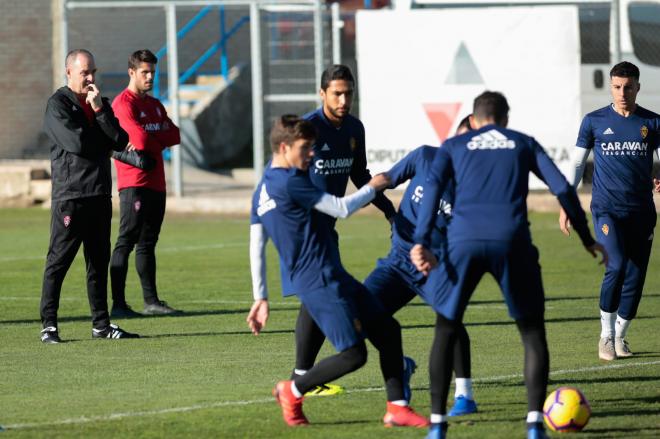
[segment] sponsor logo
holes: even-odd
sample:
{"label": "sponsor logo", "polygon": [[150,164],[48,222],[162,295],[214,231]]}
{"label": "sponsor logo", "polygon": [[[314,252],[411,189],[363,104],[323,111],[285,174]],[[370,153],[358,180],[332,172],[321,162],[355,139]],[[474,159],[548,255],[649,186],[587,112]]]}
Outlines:
{"label": "sponsor logo", "polygon": [[603,133],[603,135],[613,135],[614,133],[614,131],[610,128],[608,127]]}
{"label": "sponsor logo", "polygon": [[603,224],[603,227],[602,225],[601,229],[605,236],[607,236],[609,232],[609,226],[607,224]]}
{"label": "sponsor logo", "polygon": [[353,163],[353,158],[338,158],[336,159],[326,159],[328,160],[319,159],[314,162],[314,174],[326,175],[349,174]]}
{"label": "sponsor logo", "polygon": [[497,130],[493,129],[473,137],[467,144],[468,150],[477,150],[500,149],[512,149],[516,148],[515,141],[509,139]]}
{"label": "sponsor logo", "polygon": [[321,149],[321,151],[330,151],[330,148],[328,144],[326,142]]}
{"label": "sponsor logo", "polygon": [[[440,215],[442,214],[446,216],[450,216],[452,207],[450,203],[442,199],[441,199],[439,203],[439,208],[437,214]],[[411,196],[412,201],[416,203],[420,203],[423,196],[423,186],[420,185],[415,187]]]}
{"label": "sponsor logo", "polygon": [[138,200],[134,202],[134,208],[135,212],[139,212],[141,207],[141,202],[142,201]]}
{"label": "sponsor logo", "polygon": [[143,129],[148,132],[154,132],[161,131],[162,128],[161,123],[147,123],[143,125]]}
{"label": "sponsor logo", "polygon": [[648,143],[635,141],[626,141],[622,142],[603,142],[600,144],[602,155],[624,156],[622,155],[631,156],[647,156],[648,148]]}
{"label": "sponsor logo", "polygon": [[276,202],[271,198],[267,192],[266,185],[262,184],[259,197],[259,204],[257,210],[257,215],[262,216],[268,212],[276,208]]}
{"label": "sponsor logo", "polygon": [[68,227],[70,225],[71,221],[71,216],[67,215],[66,214],[63,218],[63,223],[65,227]]}
{"label": "sponsor logo", "polygon": [[640,132],[643,139],[645,139],[647,137],[648,133],[648,128],[644,125],[640,128]]}

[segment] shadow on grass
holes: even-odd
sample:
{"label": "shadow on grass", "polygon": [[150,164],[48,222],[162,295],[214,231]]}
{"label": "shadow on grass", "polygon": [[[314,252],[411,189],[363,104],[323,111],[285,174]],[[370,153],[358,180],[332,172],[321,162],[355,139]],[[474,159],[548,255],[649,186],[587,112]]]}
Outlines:
{"label": "shadow on grass", "polygon": [[[138,317],[124,318],[111,318],[112,321],[119,320],[119,321],[128,320],[154,319],[161,318],[180,318],[206,316],[219,315],[246,314],[249,312],[249,307],[244,309],[220,310],[202,310],[184,311],[180,314],[158,315],[143,315]],[[33,323],[40,324],[41,320],[37,318],[33,319],[0,320],[0,324],[26,324]],[[85,316],[75,316],[59,317],[57,322],[68,322],[91,321],[91,316],[87,315]],[[271,314],[282,311],[297,311],[299,307],[278,307],[270,310]]]}

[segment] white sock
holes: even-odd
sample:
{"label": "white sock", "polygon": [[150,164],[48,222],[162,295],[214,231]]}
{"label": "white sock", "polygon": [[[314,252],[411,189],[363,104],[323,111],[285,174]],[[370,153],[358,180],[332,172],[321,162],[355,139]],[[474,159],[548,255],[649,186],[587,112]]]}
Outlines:
{"label": "white sock", "polygon": [[621,317],[617,315],[615,326],[615,333],[617,338],[622,338],[622,339],[626,337],[627,331],[632,321],[633,320],[626,320]]}
{"label": "white sock", "polygon": [[302,376],[306,374],[307,370],[295,369],[294,370],[294,374],[300,376]]}
{"label": "white sock", "polygon": [[538,411],[529,411],[531,412],[528,412],[526,423],[539,423],[543,422],[543,416],[542,412]]}
{"label": "white sock", "polygon": [[455,378],[455,398],[463,395],[466,399],[473,400],[472,383],[470,378]]}
{"label": "white sock", "polygon": [[431,414],[430,418],[430,422],[434,424],[446,423],[448,420],[448,418],[446,414],[440,415],[442,414]]}
{"label": "white sock", "polygon": [[300,398],[303,396],[296,386],[294,381],[291,381],[291,390],[294,395],[296,398]]}
{"label": "white sock", "polygon": [[393,401],[389,401],[390,404],[393,404],[402,407],[404,407],[408,406],[408,402],[405,400],[395,400]]}
{"label": "white sock", "polygon": [[615,334],[615,323],[617,315],[616,313],[611,313],[600,310],[601,329],[601,333],[600,338],[613,338]]}

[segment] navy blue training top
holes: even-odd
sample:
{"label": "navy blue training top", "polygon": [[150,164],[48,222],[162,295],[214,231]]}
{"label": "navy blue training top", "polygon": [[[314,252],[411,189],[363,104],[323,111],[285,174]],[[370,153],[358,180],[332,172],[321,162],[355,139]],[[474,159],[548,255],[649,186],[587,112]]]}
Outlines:
{"label": "navy blue training top", "polygon": [[653,195],[653,180],[652,171],[654,150],[660,146],[660,116],[639,106],[627,117],[620,115],[609,105],[586,115],[582,122],[576,144],[580,148],[594,149],[594,169],[591,208],[596,212],[610,212],[624,214],[654,210]]}
{"label": "navy blue training top", "polygon": [[414,240],[429,249],[431,235],[437,216],[437,207],[442,192],[453,180],[455,196],[452,212],[452,219],[448,227],[448,242],[466,240],[490,240],[511,241],[515,239],[531,239],[528,225],[526,199],[528,192],[529,171],[533,173],[546,183],[565,209],[575,229],[585,245],[593,244],[584,213],[579,204],[575,191],[535,139],[519,132],[492,124],[449,139],[436,152],[425,186],[425,194],[419,214]]}

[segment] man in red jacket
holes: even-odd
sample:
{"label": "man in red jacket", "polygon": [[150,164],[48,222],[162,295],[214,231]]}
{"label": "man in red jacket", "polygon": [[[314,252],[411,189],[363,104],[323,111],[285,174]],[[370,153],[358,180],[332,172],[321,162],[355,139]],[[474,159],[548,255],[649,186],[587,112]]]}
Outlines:
{"label": "man in red jacket", "polygon": [[120,200],[120,226],[119,235],[111,259],[110,269],[113,304],[111,313],[112,317],[132,317],[140,316],[127,305],[125,297],[125,287],[129,255],[136,246],[136,266],[143,292],[144,304],[143,314],[158,315],[179,313],[158,298],[156,283],[156,266],[155,249],[165,212],[166,188],[162,150],[180,143],[179,128],[168,118],[165,108],[159,100],[146,94],[152,89],[157,58],[150,50],[135,51],[128,60],[129,86],[113,100],[112,106],[122,128],[128,133],[131,148],[155,161],[155,166],[148,170],[117,160],[115,162]]}

